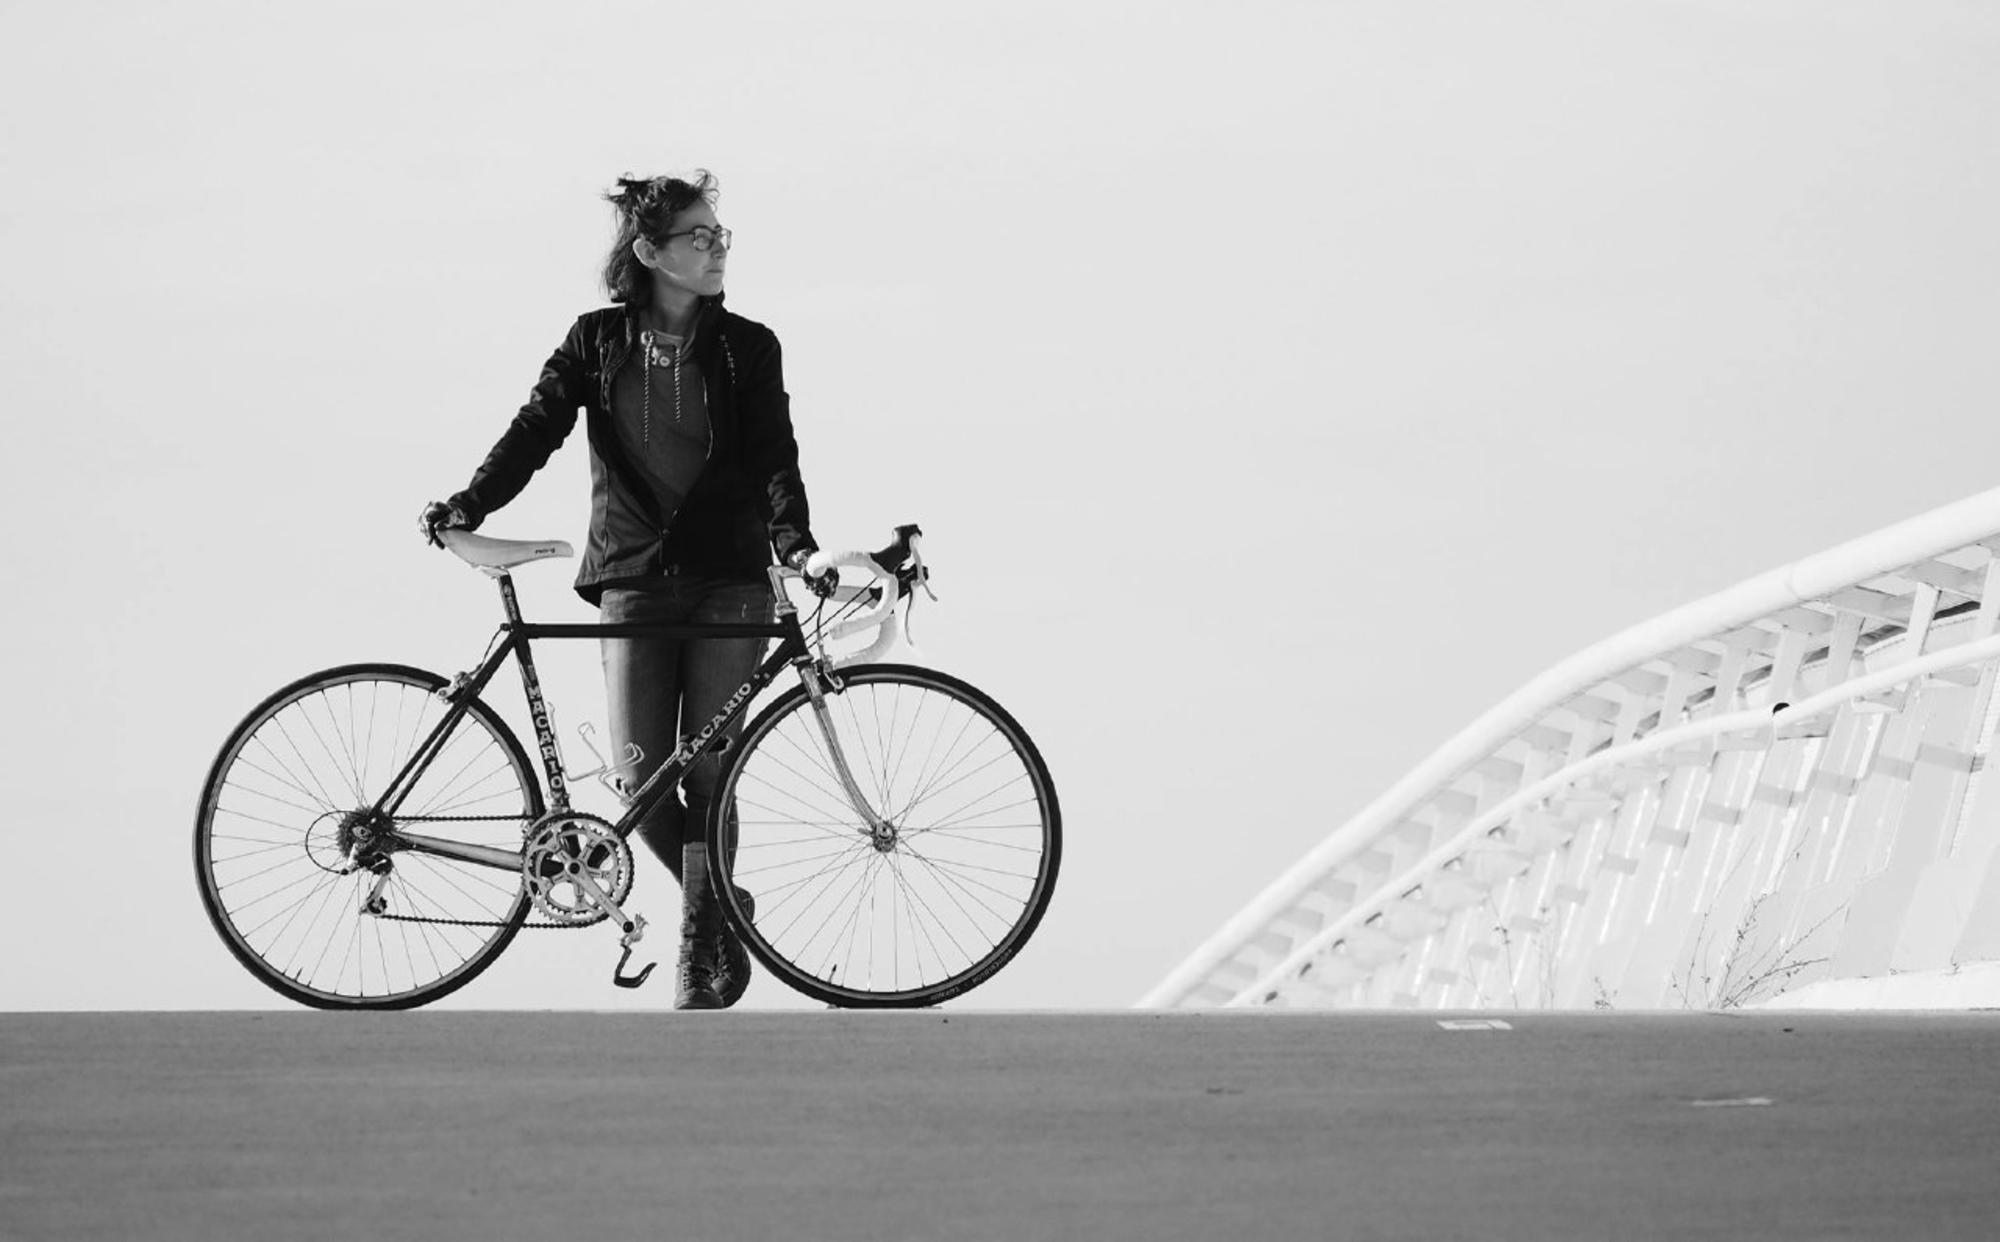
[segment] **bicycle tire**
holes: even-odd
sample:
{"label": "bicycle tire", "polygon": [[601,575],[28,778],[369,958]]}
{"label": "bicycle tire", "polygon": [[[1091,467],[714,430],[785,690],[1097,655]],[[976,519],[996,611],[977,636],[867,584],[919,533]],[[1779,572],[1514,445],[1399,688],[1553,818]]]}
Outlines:
{"label": "bicycle tire", "polygon": [[[877,664],[841,669],[826,702],[857,785],[897,830],[884,850],[846,799],[804,686],[796,686],[761,711],[726,758],[705,832],[714,887],[729,922],[754,957],[791,988],[832,1005],[857,1008],[907,1008],[940,1004],[988,980],[1025,945],[1051,902],[1061,856],[1060,809],[1048,768],[1026,731],[988,695],[958,678],[913,665]],[[754,919],[740,898],[754,898]]]}
{"label": "bicycle tire", "polygon": [[[426,854],[392,851],[382,893],[388,918],[371,917],[360,907],[379,877],[365,869],[344,872],[342,814],[370,804],[448,708],[436,693],[448,683],[438,674],[401,664],[341,665],[302,677],[267,697],[230,733],[210,769],[196,816],[193,848],[198,884],[209,919],[233,955],[261,982],[299,1004],[328,1009],[405,1009],[437,1000],[471,981],[503,951],[523,925],[532,903],[520,876]],[[477,819],[423,825],[430,834],[518,849],[523,827],[543,813],[543,797],[526,752],[502,718],[476,698],[443,748],[414,785],[397,824],[420,824],[429,816],[474,815]],[[289,904],[260,910],[278,898]]]}

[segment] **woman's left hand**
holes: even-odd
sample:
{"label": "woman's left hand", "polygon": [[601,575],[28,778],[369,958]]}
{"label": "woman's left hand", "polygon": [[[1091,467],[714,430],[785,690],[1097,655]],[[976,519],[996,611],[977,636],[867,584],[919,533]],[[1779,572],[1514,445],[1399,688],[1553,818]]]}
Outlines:
{"label": "woman's left hand", "polygon": [[788,559],[789,566],[799,573],[810,590],[821,599],[828,598],[838,583],[838,570],[831,567],[817,575],[807,570],[806,565],[814,551],[810,549],[798,549]]}

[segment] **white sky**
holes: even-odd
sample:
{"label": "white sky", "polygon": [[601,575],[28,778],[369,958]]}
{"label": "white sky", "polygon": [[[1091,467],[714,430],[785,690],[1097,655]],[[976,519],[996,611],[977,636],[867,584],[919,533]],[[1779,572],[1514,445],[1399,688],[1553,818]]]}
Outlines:
{"label": "white sky", "polygon": [[[779,331],[820,539],[872,547],[899,521],[922,522],[942,604],[918,616],[925,659],[995,693],[1042,743],[1064,802],[1067,854],[1054,908],[1032,945],[965,1005],[1125,1006],[1285,867],[1458,729],[1547,666],[1619,629],[1778,564],[1993,485],[1999,436],[2000,10],[1972,3],[1610,3],[400,4],[203,3],[0,4],[0,357],[12,382],[0,476],[9,706],[0,729],[15,881],[0,913],[0,1008],[245,1007],[284,1004],[235,964],[205,922],[189,861],[193,809],[215,747],[263,694],[316,667],[379,658],[456,671],[477,661],[498,612],[489,583],[417,541],[416,510],[464,483],[574,315],[594,305],[615,175],[713,168],[732,228],[731,306]],[[666,1007],[671,988],[613,991],[609,931],[523,939],[454,1005]],[[588,486],[580,433],[488,533],[582,541]],[[593,646],[541,653],[564,738],[603,709]],[[531,617],[590,620],[562,562],[520,575]],[[636,903],[670,925],[674,899],[648,863]],[[766,979],[752,1003],[795,1003]],[[517,709],[512,672],[489,695]]]}

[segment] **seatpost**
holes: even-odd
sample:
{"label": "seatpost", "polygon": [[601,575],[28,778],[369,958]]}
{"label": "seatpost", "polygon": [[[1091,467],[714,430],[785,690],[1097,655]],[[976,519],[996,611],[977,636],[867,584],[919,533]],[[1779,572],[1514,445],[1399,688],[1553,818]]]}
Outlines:
{"label": "seatpost", "polygon": [[523,622],[516,591],[510,574],[503,570],[494,574],[498,581],[503,603],[503,607],[508,625],[518,627]]}

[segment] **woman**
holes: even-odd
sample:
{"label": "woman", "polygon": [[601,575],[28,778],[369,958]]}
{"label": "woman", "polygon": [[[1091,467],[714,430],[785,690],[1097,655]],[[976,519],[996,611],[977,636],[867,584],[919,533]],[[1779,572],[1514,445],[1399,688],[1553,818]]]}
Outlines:
{"label": "woman", "polygon": [[[724,273],[732,236],[715,215],[716,181],[704,170],[693,178],[623,179],[608,198],[617,209],[618,233],[603,272],[613,306],[580,316],[544,367],[530,397],[462,492],[423,509],[420,529],[434,544],[441,528],[472,529],[518,494],[585,413],[592,479],[590,530],[576,587],[608,623],[769,623],[774,608],[766,571],[774,556],[797,569],[814,550],[776,337],[769,329],[722,308]],[[602,644],[614,753],[635,742],[643,751],[638,770],[623,777],[630,793],[673,751],[684,726],[705,724],[748,678],[762,653],[763,639],[611,639]],[[676,1008],[727,1008],[741,995],[750,973],[747,952],[724,926],[710,886],[703,832],[721,761],[711,755],[690,769],[679,794],[669,794],[639,826],[640,836],[683,885],[683,921]]]}

